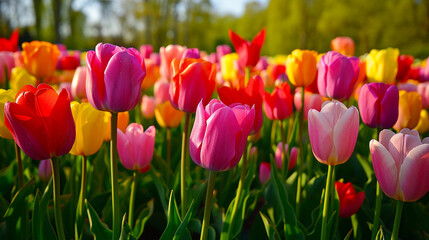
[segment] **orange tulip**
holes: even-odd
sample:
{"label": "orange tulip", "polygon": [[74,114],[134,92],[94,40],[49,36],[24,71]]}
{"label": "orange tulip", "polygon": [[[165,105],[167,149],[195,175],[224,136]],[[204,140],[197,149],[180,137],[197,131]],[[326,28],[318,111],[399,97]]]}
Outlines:
{"label": "orange tulip", "polygon": [[155,117],[157,121],[160,126],[165,128],[166,127],[173,128],[179,126],[182,119],[185,113],[174,108],[171,103],[170,101],[164,101],[163,103],[159,104],[155,107]]}
{"label": "orange tulip", "polygon": [[30,42],[25,42],[22,44],[23,52],[23,56],[25,67],[29,73],[39,78],[45,78],[53,76],[56,68],[60,53],[57,46],[52,44],[48,42],[40,41],[34,41]]}
{"label": "orange tulip", "polygon": [[393,128],[398,131],[404,128],[412,129],[416,127],[420,119],[420,114],[422,107],[421,99],[420,95],[416,92],[406,92],[404,89],[399,92],[399,110],[398,119]]}
{"label": "orange tulip", "polygon": [[301,50],[297,49],[292,52],[287,58],[286,63],[286,72],[289,79],[292,84],[297,87],[307,86],[311,84],[315,78],[317,69],[316,65],[317,63],[317,52],[308,50]]}
{"label": "orange tulip", "polygon": [[355,49],[354,41],[349,37],[337,37],[331,41],[331,48],[332,50],[340,53],[349,57],[353,56]]}
{"label": "orange tulip", "polygon": [[[129,122],[129,112],[119,112],[118,115],[118,121],[117,128],[118,128],[123,132],[125,132]],[[111,113],[109,112],[105,112],[105,116],[104,121],[106,124],[106,129],[104,137],[104,141],[110,141],[111,139]]]}
{"label": "orange tulip", "polygon": [[144,90],[145,90],[153,86],[156,81],[160,78],[159,66],[151,59],[145,59],[146,69],[146,76],[144,80],[141,85],[141,89]]}

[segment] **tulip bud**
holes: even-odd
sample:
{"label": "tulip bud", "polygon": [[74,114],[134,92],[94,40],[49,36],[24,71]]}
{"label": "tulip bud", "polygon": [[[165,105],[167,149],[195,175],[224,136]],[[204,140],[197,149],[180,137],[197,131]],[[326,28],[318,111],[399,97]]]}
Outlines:
{"label": "tulip bud", "polygon": [[348,183],[344,183],[337,181],[336,180],[335,185],[338,195],[340,207],[339,216],[343,218],[347,218],[352,216],[353,215],[358,211],[362,204],[365,198],[365,193],[363,192],[356,193],[356,192],[353,186],[350,182]]}
{"label": "tulip bud", "polygon": [[39,165],[38,168],[38,175],[41,180],[45,182],[48,182],[50,179],[52,175],[52,170],[51,163],[50,159],[44,159],[46,160],[41,160]]}
{"label": "tulip bud", "polygon": [[262,185],[269,181],[269,180],[271,176],[271,167],[270,163],[266,162],[261,162],[259,170],[259,178],[261,185]]}

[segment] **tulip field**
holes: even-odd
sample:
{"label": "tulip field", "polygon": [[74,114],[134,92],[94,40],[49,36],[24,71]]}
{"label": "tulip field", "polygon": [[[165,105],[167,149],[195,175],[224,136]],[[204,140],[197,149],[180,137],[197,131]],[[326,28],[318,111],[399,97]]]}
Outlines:
{"label": "tulip field", "polygon": [[337,37],[330,42],[331,51],[321,53],[311,50],[296,49],[287,55],[269,56],[260,55],[267,36],[264,28],[248,41],[229,29],[230,45],[219,45],[214,53],[178,45],[163,46],[159,50],[147,45],[126,48],[102,41],[88,51],[66,49],[65,45],[41,41],[30,41],[18,46],[19,30],[0,40],[0,239],[46,240],[85,239],[204,239],[323,239],[405,239],[429,239],[429,137],[429,64],[429,60],[401,54],[397,48],[374,49],[361,56],[355,56],[355,43],[350,37]]}

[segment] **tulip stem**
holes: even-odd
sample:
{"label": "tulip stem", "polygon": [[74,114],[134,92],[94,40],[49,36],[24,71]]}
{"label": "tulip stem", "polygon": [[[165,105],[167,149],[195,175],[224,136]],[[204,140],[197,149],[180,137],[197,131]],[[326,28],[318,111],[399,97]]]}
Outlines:
{"label": "tulip stem", "polygon": [[136,191],[137,179],[137,174],[135,170],[133,173],[133,175],[131,189],[130,202],[129,206],[128,223],[131,228],[132,230],[133,228],[133,220],[134,207]]}
{"label": "tulip stem", "polygon": [[329,211],[329,199],[331,191],[332,183],[332,179],[334,168],[336,166],[330,165],[328,165],[328,172],[326,182],[325,192],[323,209],[322,222],[321,236],[321,240],[324,240],[328,239],[327,236],[327,223]]}
{"label": "tulip stem", "polygon": [[379,228],[380,222],[381,205],[383,197],[383,193],[382,192],[379,184],[377,180],[376,189],[376,201],[374,217],[372,230],[371,239],[373,240],[375,239]]}
{"label": "tulip stem", "polygon": [[182,136],[182,141],[181,162],[181,177],[180,175],[181,181],[181,211],[182,209],[181,214],[182,219],[183,219],[186,213],[187,204],[186,183],[186,152],[188,151],[189,137],[189,125],[191,113],[186,113],[185,116],[185,121],[184,128]]}
{"label": "tulip stem", "polygon": [[5,84],[5,90],[8,90],[9,88],[9,81],[8,68],[6,64],[5,63],[4,68]]}
{"label": "tulip stem", "polygon": [[289,157],[287,157],[288,151],[286,151],[285,146],[286,145],[285,141],[285,131],[284,124],[283,120],[278,120],[280,124],[281,137],[282,147],[282,152],[281,156],[282,162],[282,173],[283,179],[287,178],[288,171],[289,165]]}
{"label": "tulip stem", "polygon": [[65,237],[63,225],[61,210],[60,195],[60,180],[59,163],[57,158],[55,157],[51,157],[51,161],[53,177],[54,197],[53,195],[54,207],[55,223],[56,225],[57,233],[59,240],[63,240],[67,239]]}
{"label": "tulip stem", "polygon": [[[168,168],[171,169],[171,128],[167,128],[167,137],[166,135],[167,141],[167,160]],[[169,179],[169,175],[167,175],[168,177]]]}
{"label": "tulip stem", "polygon": [[302,87],[301,98],[301,108],[299,118],[299,140],[298,138],[299,144],[299,153],[298,151],[299,156],[297,159],[297,163],[298,173],[297,182],[296,203],[296,218],[299,219],[300,211],[301,194],[302,182],[302,175],[304,160],[304,149],[303,145],[304,135],[303,127],[304,121],[304,100],[305,92],[304,87]]}
{"label": "tulip stem", "polygon": [[82,160],[81,181],[81,187],[79,197],[79,201],[75,223],[75,238],[76,240],[81,239],[81,234],[83,223],[83,218],[85,202],[86,184],[87,156],[82,155]]}
{"label": "tulip stem", "polygon": [[210,222],[210,218],[212,205],[213,193],[215,183],[216,173],[218,172],[213,171],[209,171],[209,177],[207,189],[205,202],[204,213],[202,228],[201,233],[200,240],[206,240],[208,236],[208,227]]}
{"label": "tulip stem", "polygon": [[271,146],[275,145],[276,134],[277,122],[278,122],[277,120],[273,120],[272,122],[271,137]]}
{"label": "tulip stem", "polygon": [[23,165],[21,155],[20,147],[15,142],[15,149],[17,162],[18,168],[18,188],[20,189],[22,188],[24,184],[23,169]]}
{"label": "tulip stem", "polygon": [[401,221],[401,218],[403,206],[403,202],[399,200],[397,200],[396,210],[394,224],[392,232],[391,240],[396,240],[398,239],[398,235]]}
{"label": "tulip stem", "polygon": [[118,113],[112,112],[111,115],[111,142],[110,146],[111,160],[110,164],[111,176],[112,199],[113,221],[113,240],[119,239],[120,227],[120,217],[118,189],[118,183],[117,178],[118,180],[117,151],[117,127]]}

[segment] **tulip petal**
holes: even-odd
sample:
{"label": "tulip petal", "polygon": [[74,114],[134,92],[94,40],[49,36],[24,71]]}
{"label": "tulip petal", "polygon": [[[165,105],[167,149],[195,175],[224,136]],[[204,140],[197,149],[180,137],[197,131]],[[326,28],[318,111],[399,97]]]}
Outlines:
{"label": "tulip petal", "polygon": [[411,135],[409,134],[400,133],[396,134],[390,139],[388,149],[391,154],[397,165],[397,168],[400,168],[405,158],[410,151],[414,148],[420,145],[421,145],[421,141],[419,137],[417,136]]}
{"label": "tulip petal", "polygon": [[384,97],[381,102],[380,109],[381,113],[380,114],[380,124],[382,128],[390,128],[394,126],[398,118],[398,116],[399,92],[396,86],[390,86],[386,91],[384,95]]}
{"label": "tulip petal", "polygon": [[97,57],[95,51],[88,51],[86,58],[87,63],[86,84],[85,89],[86,87],[86,93],[88,100],[91,104],[93,106],[97,109],[105,109],[105,96],[106,96],[104,80],[104,74],[101,68],[101,63]]}
{"label": "tulip petal", "polygon": [[379,135],[379,141],[387,150],[389,147],[389,143],[391,139],[395,134],[394,132],[388,129],[385,129],[381,131]]}
{"label": "tulip petal", "polygon": [[134,167],[132,159],[133,159],[133,151],[131,143],[126,135],[119,129],[117,129],[117,147],[120,160],[124,167],[131,170],[134,170]]}
{"label": "tulip petal", "polygon": [[327,116],[313,109],[310,109],[308,113],[308,128],[310,140],[311,145],[313,153],[317,160],[322,163],[327,164],[333,147],[332,137],[332,128],[330,124],[328,119],[324,116]]}
{"label": "tulip petal", "polygon": [[203,141],[207,126],[206,120],[207,120],[208,115],[204,109],[202,102],[201,100],[197,108],[194,123],[190,137],[189,143],[189,147],[190,155],[192,159],[197,165],[201,166],[201,154],[200,154]]}
{"label": "tulip petal", "polygon": [[333,139],[335,148],[337,152],[337,164],[343,163],[349,159],[354,150],[358,134],[359,126],[359,114],[356,108],[353,106],[346,111],[346,112],[342,114],[340,118],[335,125],[333,132]]}

